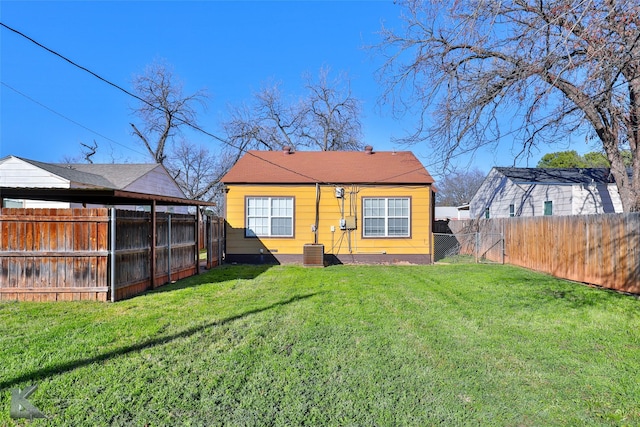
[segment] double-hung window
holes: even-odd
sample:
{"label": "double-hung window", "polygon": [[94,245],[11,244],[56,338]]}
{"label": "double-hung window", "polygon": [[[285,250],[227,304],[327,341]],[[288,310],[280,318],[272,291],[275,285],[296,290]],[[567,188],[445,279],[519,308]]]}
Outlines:
{"label": "double-hung window", "polygon": [[293,237],[294,207],[294,201],[293,197],[246,197],[246,237]]}
{"label": "double-hung window", "polygon": [[410,198],[363,198],[363,237],[410,237]]}

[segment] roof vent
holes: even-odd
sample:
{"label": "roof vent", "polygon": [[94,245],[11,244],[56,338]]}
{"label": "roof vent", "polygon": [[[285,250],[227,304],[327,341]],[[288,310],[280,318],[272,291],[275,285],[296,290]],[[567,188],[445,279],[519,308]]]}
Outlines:
{"label": "roof vent", "polygon": [[371,145],[367,145],[366,147],[365,145],[365,153],[369,155],[373,153],[373,147]]}
{"label": "roof vent", "polygon": [[287,155],[292,154],[291,151],[291,147],[289,146],[284,146],[282,150],[284,155]]}

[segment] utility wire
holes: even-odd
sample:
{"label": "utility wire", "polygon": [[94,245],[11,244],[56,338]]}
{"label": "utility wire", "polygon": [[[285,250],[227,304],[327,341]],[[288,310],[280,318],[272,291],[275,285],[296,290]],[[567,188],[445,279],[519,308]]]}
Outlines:
{"label": "utility wire", "polygon": [[[21,32],[1,22],[1,26],[15,33],[74,66],[92,75],[107,84],[157,110],[161,111],[163,110],[135,94],[112,82],[104,78],[87,68],[78,64],[65,56],[49,48]],[[180,118],[176,118],[176,120],[191,128],[204,134],[230,147],[259,159],[274,166],[287,171],[322,184],[331,184],[280,165],[270,161],[252,153],[248,150],[244,148],[236,146],[230,142],[214,134],[207,131],[192,123]],[[626,83],[622,82],[606,90],[604,90],[599,93],[589,96],[589,98],[594,99],[609,91],[616,89]],[[504,134],[500,138],[523,130],[527,127],[523,125]],[[448,156],[449,159],[465,154],[474,149],[465,150],[465,151]],[[554,116],[550,114],[537,120],[533,124],[547,120]],[[424,169],[424,167],[405,173],[410,173]],[[442,162],[438,161],[430,164],[434,166]],[[380,181],[392,179],[392,177]]]}
{"label": "utility wire", "polygon": [[[52,49],[49,48],[21,32],[1,22],[0,25],[1,26],[17,34],[35,44],[39,47],[60,58],[72,65],[90,74],[103,82],[136,99],[143,103],[148,105],[162,112],[162,109],[154,105],[148,101],[124,88],[117,84],[112,82],[87,68],[77,63]],[[177,120],[184,124],[209,136],[223,143],[228,143],[225,140],[213,134],[202,129],[196,125],[176,117]]]}
{"label": "utility wire", "polygon": [[[72,60],[40,43],[32,38],[17,30],[1,22],[0,23],[1,26],[13,32],[35,44],[39,47],[62,59],[72,65],[90,74],[105,83],[157,110],[162,111],[162,109],[154,105],[146,100],[101,76],[87,68],[78,64]],[[321,183],[325,183],[321,180],[319,180],[299,172],[280,165],[258,156],[241,147],[236,146],[230,142],[214,134],[209,132],[194,124],[180,118],[176,117],[176,120],[230,147],[259,159],[274,166],[306,178]]]}
{"label": "utility wire", "polygon": [[145,153],[140,152],[124,144],[118,142],[74,120],[64,115],[42,103],[20,91],[9,85],[3,81],[0,81],[0,83],[4,86],[34,103],[49,111],[70,122],[106,140],[125,148],[138,154],[145,155]]}

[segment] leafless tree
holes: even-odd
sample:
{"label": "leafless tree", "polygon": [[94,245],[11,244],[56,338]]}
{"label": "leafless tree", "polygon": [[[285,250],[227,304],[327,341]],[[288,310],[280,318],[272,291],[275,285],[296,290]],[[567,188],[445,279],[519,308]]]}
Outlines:
{"label": "leafless tree", "polygon": [[68,164],[83,163],[81,162],[89,163],[93,163],[91,157],[97,153],[98,144],[94,139],[93,144],[91,144],[80,142],[81,149],[80,150],[81,153],[76,155],[63,155],[61,162]]}
{"label": "leafless tree", "polygon": [[83,158],[84,156],[85,161],[92,164],[93,162],[94,161],[90,158],[97,153],[98,145],[96,141],[94,139],[93,144],[80,143],[83,148],[82,152]]}
{"label": "leafless tree", "polygon": [[[640,91],[640,4],[637,0],[516,0],[437,1],[401,0],[405,27],[401,30],[382,28],[380,48],[386,59],[380,75],[386,89],[383,101],[390,102],[401,112],[407,107],[418,107],[421,119],[415,133],[407,138],[408,142],[432,141],[445,161],[463,152],[472,152],[483,146],[495,144],[507,135],[514,140],[519,155],[527,155],[533,147],[555,141],[569,133],[582,133],[588,129],[591,137],[600,143],[609,161],[620,192],[625,211],[640,211],[640,110],[637,102]],[[632,152],[632,176],[627,174],[622,153],[625,148]]]}
{"label": "leafless tree", "polygon": [[183,139],[173,148],[164,165],[188,198],[197,200],[221,202],[221,187],[219,181],[222,176],[228,169],[229,162],[225,156],[215,156],[205,147],[188,142]]}
{"label": "leafless tree", "polygon": [[478,169],[465,170],[467,171],[458,170],[448,173],[440,180],[436,182],[437,193],[436,200],[438,206],[461,206],[470,202],[484,180],[486,175]]}
{"label": "leafless tree", "polygon": [[331,80],[327,67],[320,70],[318,82],[314,81],[308,74],[305,78],[305,88],[307,95],[302,98],[287,98],[282,92],[280,83],[269,83],[254,95],[251,105],[230,106],[230,118],[222,124],[229,140],[235,146],[244,149],[278,150],[285,146],[289,146],[295,149],[303,147],[322,150],[343,150],[358,149],[361,145],[360,102],[352,95],[346,76]]}
{"label": "leafless tree", "polygon": [[146,68],[144,73],[134,77],[133,84],[135,94],[142,99],[133,112],[142,121],[142,129],[131,123],[134,135],[138,137],[153,158],[155,162],[163,164],[166,159],[167,144],[179,133],[181,128],[190,124],[196,126],[197,106],[205,107],[206,92],[201,90],[189,95],[184,95],[182,83],[173,74],[171,67],[163,62],[154,62]]}
{"label": "leafless tree", "polygon": [[362,148],[362,133],[359,118],[361,114],[360,101],[353,97],[347,75],[342,75],[332,80],[329,78],[330,70],[325,67],[320,70],[317,83],[313,80],[310,74],[305,77],[307,90],[309,94],[304,105],[305,123],[301,139],[306,146],[324,151],[347,150],[357,150]]}

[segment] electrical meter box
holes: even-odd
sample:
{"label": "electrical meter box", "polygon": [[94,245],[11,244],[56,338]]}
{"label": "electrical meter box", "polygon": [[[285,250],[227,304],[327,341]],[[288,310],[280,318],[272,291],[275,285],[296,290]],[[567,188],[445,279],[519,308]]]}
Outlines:
{"label": "electrical meter box", "polygon": [[349,230],[353,230],[357,229],[356,218],[355,216],[347,216],[345,217],[345,221],[346,229]]}

